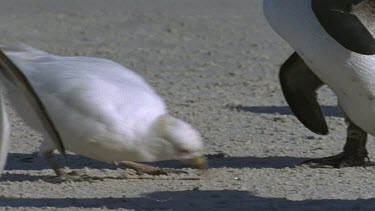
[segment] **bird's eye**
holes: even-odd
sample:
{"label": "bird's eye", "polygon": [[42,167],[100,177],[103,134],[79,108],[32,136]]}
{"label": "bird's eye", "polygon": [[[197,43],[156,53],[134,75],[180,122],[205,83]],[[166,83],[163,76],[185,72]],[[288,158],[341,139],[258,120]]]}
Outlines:
{"label": "bird's eye", "polygon": [[178,149],[178,152],[181,153],[189,153],[190,151],[186,149]]}

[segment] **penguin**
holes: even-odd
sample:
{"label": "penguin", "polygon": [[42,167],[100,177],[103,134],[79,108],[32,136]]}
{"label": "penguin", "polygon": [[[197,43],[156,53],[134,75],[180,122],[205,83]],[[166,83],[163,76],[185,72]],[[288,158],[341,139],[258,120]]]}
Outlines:
{"label": "penguin", "polygon": [[283,94],[293,113],[304,126],[316,134],[327,135],[329,130],[320,106],[317,100],[317,90],[325,84],[337,95],[338,105],[344,114],[348,124],[346,142],[341,153],[327,157],[306,160],[302,163],[313,166],[331,166],[336,168],[352,166],[364,166],[368,157],[368,152],[366,148],[367,134],[375,136],[375,0],[263,0],[263,12],[272,29],[296,51],[280,67],[279,78]]}

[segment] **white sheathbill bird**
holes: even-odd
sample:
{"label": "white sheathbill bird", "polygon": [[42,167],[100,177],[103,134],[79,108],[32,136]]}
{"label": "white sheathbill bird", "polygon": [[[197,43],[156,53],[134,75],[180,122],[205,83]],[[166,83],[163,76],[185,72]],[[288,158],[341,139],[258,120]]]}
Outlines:
{"label": "white sheathbill bird", "polygon": [[[181,160],[196,168],[203,169],[207,167],[206,159],[203,154],[203,143],[199,132],[189,124],[169,114],[163,101],[155,92],[139,75],[115,62],[105,59],[86,57],[68,57],[55,55],[23,45],[15,47],[2,47],[0,53],[0,67],[2,74],[2,82],[7,91],[7,95],[16,110],[28,125],[42,133],[44,140],[40,147],[40,155],[46,158],[58,177],[64,178],[66,176],[53,158],[53,151],[57,149],[62,153],[68,151],[97,160],[114,163],[148,173],[162,173],[162,169],[134,162],[149,162],[167,160]],[[8,150],[9,134],[9,124],[2,96],[1,95],[0,110],[0,173],[3,168]]]}

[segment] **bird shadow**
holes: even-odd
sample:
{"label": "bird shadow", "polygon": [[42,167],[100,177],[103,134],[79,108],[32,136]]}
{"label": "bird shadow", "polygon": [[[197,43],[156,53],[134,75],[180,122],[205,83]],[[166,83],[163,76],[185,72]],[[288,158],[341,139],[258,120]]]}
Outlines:
{"label": "bird shadow", "polygon": [[[210,168],[220,168],[224,167],[237,168],[284,168],[296,165],[308,158],[286,157],[231,157],[221,153],[207,155]],[[35,154],[9,153],[5,170],[37,170],[50,169],[48,163],[41,157]],[[118,169],[116,165],[91,159],[78,155],[68,154],[64,160],[64,156],[56,155],[56,161],[62,166],[66,166],[72,169],[81,169],[87,167],[95,169]],[[182,168],[187,167],[183,162],[171,160],[173,161],[165,161],[149,163],[152,165],[163,168]]]}
{"label": "bird shadow", "polygon": [[119,197],[95,198],[12,198],[0,197],[0,207],[17,208],[25,207],[42,208],[97,208],[116,209],[147,210],[265,210],[276,210],[280,209],[295,210],[327,210],[325,209],[345,210],[372,209],[375,205],[375,199],[361,199],[353,200],[331,199],[323,199],[295,201],[282,198],[269,198],[257,196],[246,191],[228,190],[223,190],[203,191],[196,188],[198,190],[184,191],[175,191],[155,192],[132,198]]}
{"label": "bird shadow", "polygon": [[[290,115],[294,115],[290,108],[289,106],[251,106],[233,105],[229,105],[225,107],[233,111],[249,112],[253,113],[270,114]],[[343,117],[343,115],[340,109],[336,106],[321,106],[323,114],[326,116],[331,117]]]}
{"label": "bird shadow", "polygon": [[[36,153],[32,154],[16,153],[8,153],[7,163],[4,170],[37,170],[50,169],[50,168],[46,160],[40,156]],[[64,156],[55,153],[54,158],[59,165],[60,166],[66,166],[73,169],[81,169],[85,167],[95,168],[100,169],[117,169],[116,165],[95,160],[91,159],[81,156],[73,154],[68,154]]]}
{"label": "bird shadow", "polygon": [[[267,168],[276,169],[293,168],[301,164],[304,160],[311,159],[306,157],[234,157],[228,156],[223,153],[213,154],[207,155],[209,166],[210,169],[219,168],[238,168],[236,169],[247,168],[260,169]],[[50,169],[50,168],[45,160],[35,154],[30,154],[10,153],[5,170],[10,170],[2,175],[1,181],[30,181],[45,180],[51,178],[53,172],[50,176],[42,175],[32,175],[19,172],[12,172],[12,170],[39,170]],[[71,169],[81,169],[85,168],[96,169],[110,169],[114,170],[119,168],[116,165],[102,162],[77,155],[68,154],[65,159],[70,161],[64,161],[64,157],[57,155],[57,160],[60,164],[65,163],[65,165]],[[168,168],[179,169],[187,167],[184,163],[177,161],[164,161],[151,163],[149,164],[161,168]],[[375,166],[373,162],[368,162],[366,166]],[[122,177],[116,179],[124,179]],[[104,178],[96,178],[100,180]]]}

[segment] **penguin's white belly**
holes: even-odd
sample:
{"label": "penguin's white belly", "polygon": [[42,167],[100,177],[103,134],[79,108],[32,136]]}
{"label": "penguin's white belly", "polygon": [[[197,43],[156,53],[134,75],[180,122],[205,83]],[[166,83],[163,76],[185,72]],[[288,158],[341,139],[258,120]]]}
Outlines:
{"label": "penguin's white belly", "polygon": [[263,4],[265,16],[275,32],[276,32],[292,46],[310,68],[323,82],[329,86],[338,97],[339,105],[344,112],[353,122],[372,135],[375,135],[375,56],[366,56],[352,52],[343,47],[331,37],[324,30],[313,13],[311,6],[311,0],[289,0],[285,1],[279,0],[264,0]]}

